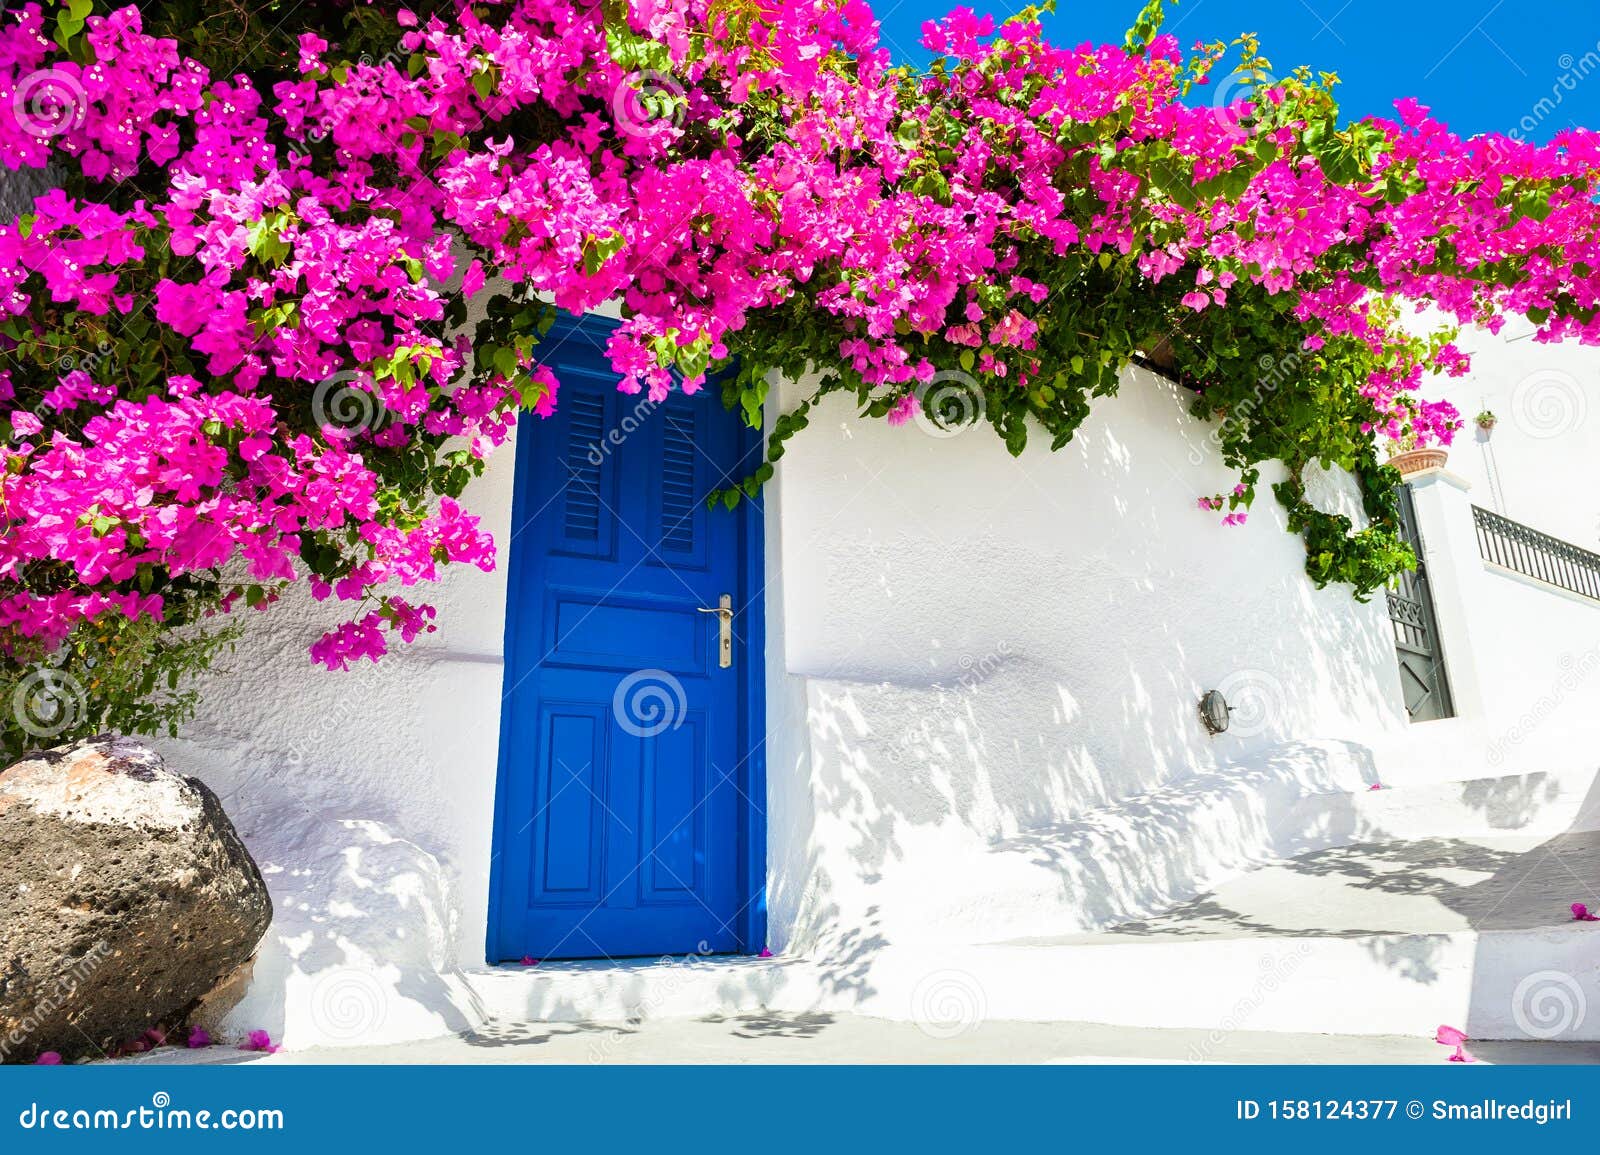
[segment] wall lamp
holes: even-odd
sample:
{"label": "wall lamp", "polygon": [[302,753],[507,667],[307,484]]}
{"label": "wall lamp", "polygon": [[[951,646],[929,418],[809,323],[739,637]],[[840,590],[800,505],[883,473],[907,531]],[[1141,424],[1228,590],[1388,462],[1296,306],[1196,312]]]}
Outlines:
{"label": "wall lamp", "polygon": [[1199,703],[1199,715],[1209,734],[1214,735],[1222,733],[1228,729],[1231,709],[1222,693],[1216,690],[1210,690],[1204,694]]}

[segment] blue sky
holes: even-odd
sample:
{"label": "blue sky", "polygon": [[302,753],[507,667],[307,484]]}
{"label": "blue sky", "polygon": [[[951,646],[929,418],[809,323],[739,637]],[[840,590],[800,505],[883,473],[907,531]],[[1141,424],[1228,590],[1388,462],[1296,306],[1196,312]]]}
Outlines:
{"label": "blue sky", "polygon": [[[1414,95],[1463,135],[1518,128],[1528,140],[1544,140],[1557,130],[1575,125],[1600,129],[1600,3],[1591,0],[1205,0],[1168,0],[1167,30],[1176,33],[1186,49],[1196,40],[1231,40],[1243,30],[1260,33],[1264,53],[1281,74],[1302,63],[1341,75],[1341,105],[1351,117],[1391,114],[1394,98]],[[1119,41],[1144,0],[1060,0],[1057,13],[1045,20],[1050,36],[1059,43]],[[889,46],[900,59],[921,60],[926,56],[919,43],[921,23],[955,5],[924,0],[873,0]],[[1025,0],[999,0],[987,5],[969,0],[970,7],[1002,17],[1020,8]]]}

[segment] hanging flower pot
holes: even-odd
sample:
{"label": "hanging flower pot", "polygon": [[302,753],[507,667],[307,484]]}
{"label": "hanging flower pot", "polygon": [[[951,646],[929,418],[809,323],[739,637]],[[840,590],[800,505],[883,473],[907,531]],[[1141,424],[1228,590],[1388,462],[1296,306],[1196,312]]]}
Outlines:
{"label": "hanging flower pot", "polygon": [[1410,476],[1426,470],[1445,467],[1448,457],[1448,451],[1442,447],[1411,448],[1395,453],[1388,460],[1388,464],[1398,469],[1402,476]]}

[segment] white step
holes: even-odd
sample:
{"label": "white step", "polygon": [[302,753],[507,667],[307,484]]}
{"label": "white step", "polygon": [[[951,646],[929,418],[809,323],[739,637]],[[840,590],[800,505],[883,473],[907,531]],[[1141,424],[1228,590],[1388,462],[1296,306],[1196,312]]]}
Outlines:
{"label": "white step", "polygon": [[953,947],[930,951],[888,948],[862,960],[761,962],[703,960],[685,964],[607,964],[603,967],[544,965],[539,975],[471,976],[483,1000],[485,1035],[530,1022],[628,1024],[665,1019],[776,1013],[849,1013],[917,1023],[938,1037],[967,1032],[989,1021],[1075,1021],[1138,1028],[1425,1037],[1445,1022],[1477,1039],[1600,1042],[1600,932],[1575,924],[1541,930],[1335,936],[1206,937]]}
{"label": "white step", "polygon": [[1594,770],[1514,775],[1464,781],[1431,780],[1396,788],[1382,782],[1342,743],[1284,746],[1252,765],[1224,767],[1088,813],[1073,822],[1041,828],[957,855],[917,857],[919,878],[894,885],[892,899],[873,900],[883,932],[899,944],[972,943],[1032,934],[1094,931],[1149,915],[1272,861],[1353,843],[1514,834],[1539,838],[1600,829],[1600,780]]}
{"label": "white step", "polygon": [[847,1012],[918,1023],[935,1032],[965,1030],[987,1020],[1091,1022],[1141,1028],[1414,1036],[1448,1023],[1479,1039],[1600,1041],[1600,923],[1572,923],[1568,907],[1575,900],[1600,909],[1600,832],[1551,837],[1529,834],[1399,840],[1315,851],[1257,868],[1157,917],[1098,933],[1029,938],[980,944],[901,944],[831,959],[670,960],[641,964],[552,963],[476,974],[470,978],[491,1021],[615,1022],[756,1012]]}
{"label": "white step", "polygon": [[821,1003],[816,968],[800,960],[722,957],[702,958],[690,957],[653,960],[542,962],[536,967],[507,966],[474,971],[466,974],[486,1020],[508,1022],[594,1022],[615,1024],[665,1018],[745,1013],[782,1007],[809,1011]]}
{"label": "white step", "polygon": [[874,993],[858,1004],[862,1013],[898,1018],[1076,1020],[1129,1027],[1195,1029],[1223,1034],[1233,1031],[1428,1036],[1442,1023],[1460,1027],[1475,1039],[1600,1041],[1600,935],[1576,926],[1543,930],[1352,936],[1262,936],[955,948],[931,958],[890,951],[878,958],[865,977]]}

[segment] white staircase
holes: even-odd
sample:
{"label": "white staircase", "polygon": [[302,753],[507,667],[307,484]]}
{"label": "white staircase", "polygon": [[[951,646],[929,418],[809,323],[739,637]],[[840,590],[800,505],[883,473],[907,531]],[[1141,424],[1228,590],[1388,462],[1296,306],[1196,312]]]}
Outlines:
{"label": "white staircase", "polygon": [[[997,846],[987,875],[1019,883],[1014,893],[954,893],[937,887],[914,921],[928,932],[799,958],[666,960],[622,964],[554,963],[481,972],[467,976],[491,1021],[611,1021],[773,1012],[845,1011],[918,1023],[947,1034],[986,1020],[1072,1021],[1221,1033],[1245,1031],[1417,1036],[1448,1022],[1478,1039],[1600,1040],[1600,924],[1571,921],[1572,901],[1600,910],[1600,780],[1593,769],[1452,780],[1436,770],[1409,784],[1372,789],[1378,771],[1335,751],[1322,757],[1220,771]],[[1037,914],[1045,886],[1055,887],[1059,928],[1040,934]],[[1013,911],[1029,911],[1029,934],[1008,934]],[[1084,901],[1061,903],[1062,888],[1084,887]]]}

